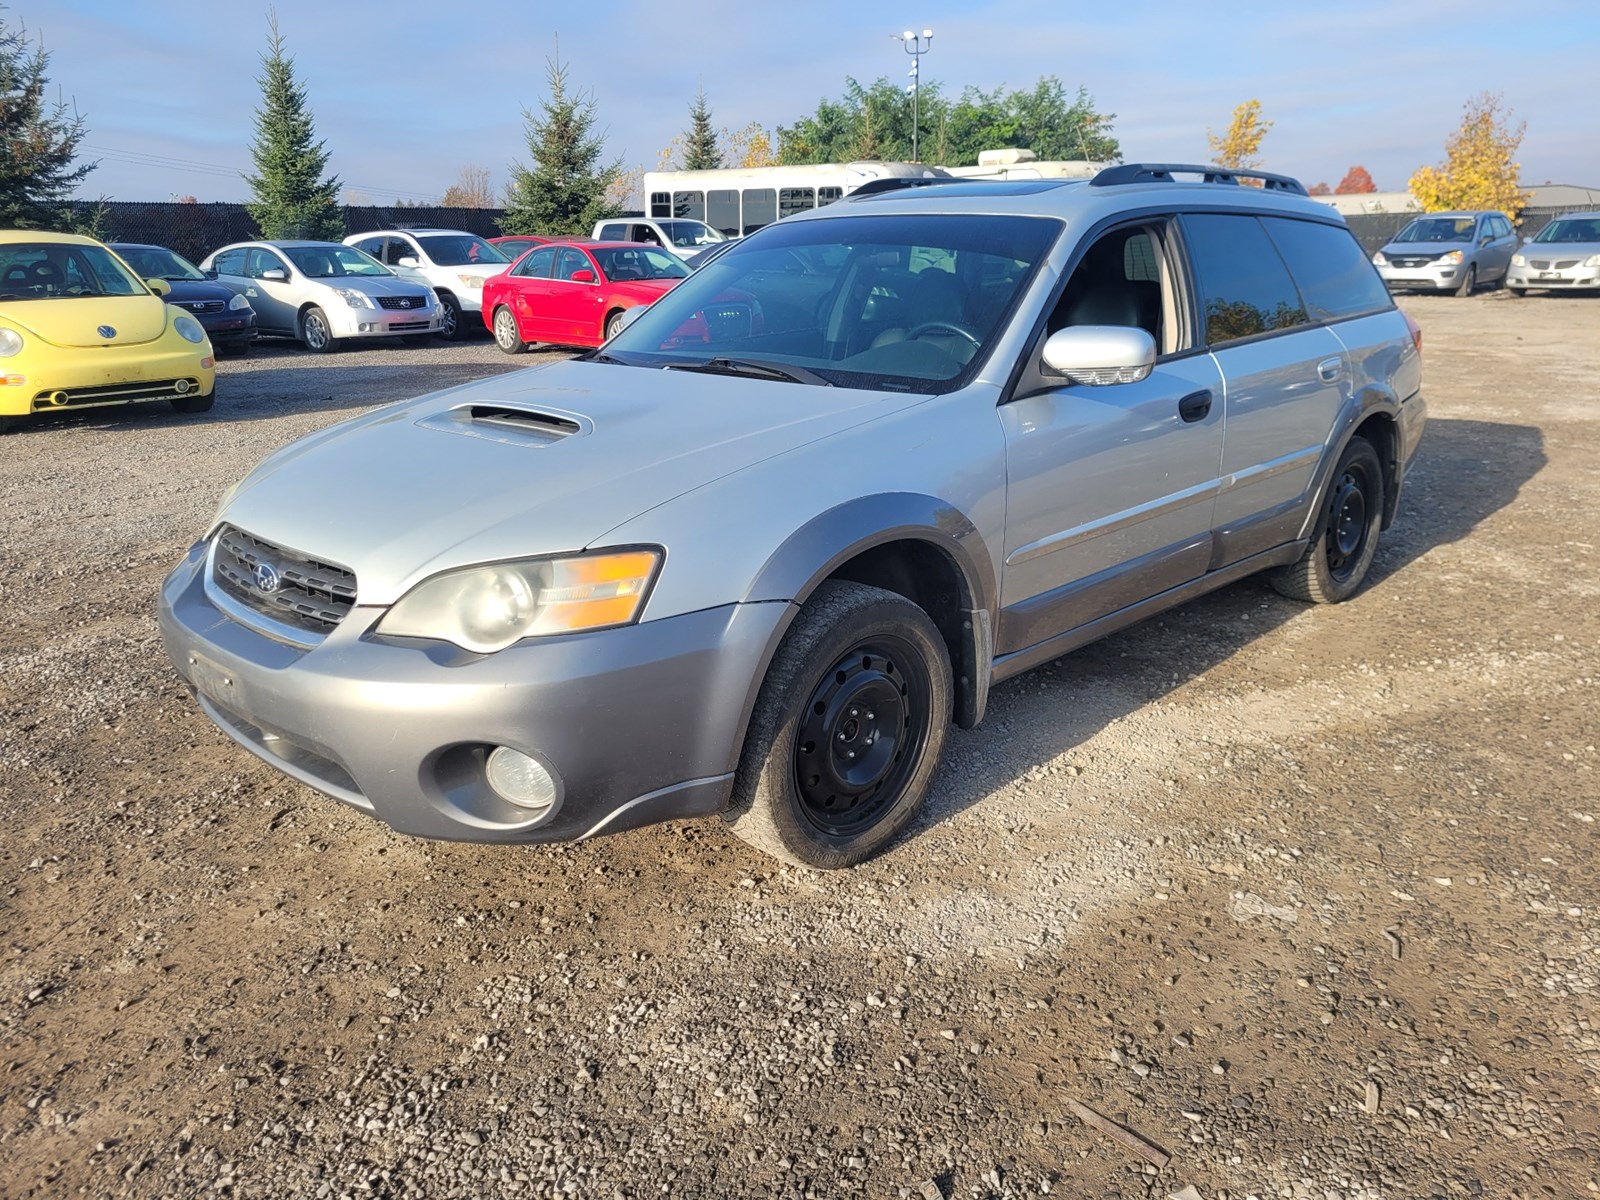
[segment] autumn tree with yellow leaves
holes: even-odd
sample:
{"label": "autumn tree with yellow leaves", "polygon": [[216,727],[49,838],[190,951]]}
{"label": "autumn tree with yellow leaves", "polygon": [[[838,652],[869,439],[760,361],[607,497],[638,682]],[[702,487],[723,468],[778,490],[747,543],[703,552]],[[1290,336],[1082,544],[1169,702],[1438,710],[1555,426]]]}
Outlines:
{"label": "autumn tree with yellow leaves", "polygon": [[1409,190],[1425,211],[1476,210],[1497,210],[1514,217],[1526,204],[1529,197],[1519,187],[1519,165],[1514,159],[1525,134],[1526,122],[1511,126],[1501,95],[1485,92],[1468,99],[1460,127],[1445,141],[1446,159],[1440,167],[1423,166],[1409,179]]}
{"label": "autumn tree with yellow leaves", "polygon": [[1226,168],[1237,170],[1253,169],[1259,166],[1258,154],[1263,139],[1274,123],[1261,120],[1261,105],[1259,100],[1252,99],[1239,104],[1234,111],[1231,123],[1226,133],[1219,138],[1208,127],[1207,136],[1213,155],[1212,161]]}

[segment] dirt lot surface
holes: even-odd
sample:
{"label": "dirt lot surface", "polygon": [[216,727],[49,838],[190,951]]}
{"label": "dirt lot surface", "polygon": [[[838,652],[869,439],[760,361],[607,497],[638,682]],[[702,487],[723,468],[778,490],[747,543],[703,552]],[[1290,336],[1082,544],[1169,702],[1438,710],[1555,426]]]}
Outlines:
{"label": "dirt lot surface", "polygon": [[[310,356],[286,347],[223,363],[219,406],[206,418],[96,413],[47,422],[0,439],[0,932],[0,1195],[160,1196],[1009,1197],[1164,1197],[1192,1184],[1203,1198],[1575,1197],[1600,1190],[1600,798],[1596,794],[1600,605],[1600,300],[1406,299],[1423,326],[1432,424],[1371,586],[1345,606],[1305,608],[1247,581],[1000,687],[983,728],[955,735],[930,808],[908,839],[863,869],[826,875],[777,867],[705,820],[559,848],[482,848],[411,841],[274,773],[211,728],[163,660],[153,616],[158,582],[205,524],[224,488],[273,447],[370,405],[514,366],[489,344]],[[1171,1154],[1160,1168],[1076,1116],[1077,1101]]]}

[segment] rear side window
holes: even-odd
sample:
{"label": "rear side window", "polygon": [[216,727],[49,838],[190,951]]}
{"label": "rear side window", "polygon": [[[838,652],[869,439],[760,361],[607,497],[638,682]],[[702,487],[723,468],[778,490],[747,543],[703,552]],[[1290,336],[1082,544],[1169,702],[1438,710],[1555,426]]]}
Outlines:
{"label": "rear side window", "polygon": [[1281,218],[1263,218],[1263,223],[1293,275],[1313,319],[1330,320],[1370,313],[1392,307],[1392,301],[1380,276],[1347,229],[1319,223]]}
{"label": "rear side window", "polygon": [[1309,318],[1293,279],[1259,221],[1248,215],[1192,214],[1182,217],[1185,236],[1202,302],[1207,344],[1216,345],[1306,324]]}

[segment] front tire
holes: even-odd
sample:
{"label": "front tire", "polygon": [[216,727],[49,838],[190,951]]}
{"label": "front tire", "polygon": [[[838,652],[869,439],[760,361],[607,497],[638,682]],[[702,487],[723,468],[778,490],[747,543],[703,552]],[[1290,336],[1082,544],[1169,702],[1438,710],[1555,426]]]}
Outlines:
{"label": "front tire", "polygon": [[1524,287],[1512,287],[1508,286],[1508,290],[1512,296],[1519,299],[1526,296],[1528,289]]}
{"label": "front tire", "polygon": [[438,297],[441,309],[441,323],[439,335],[443,340],[450,341],[463,340],[467,335],[468,330],[459,301],[450,293],[441,293]]}
{"label": "front tire", "polygon": [[495,310],[493,322],[493,333],[497,345],[505,354],[520,354],[528,349],[528,343],[521,337],[514,313],[507,306],[501,306]]}
{"label": "front tire", "polygon": [[754,708],[726,819],[737,836],[770,855],[796,865],[833,870],[854,865],[880,852],[904,830],[922,805],[937,768],[951,718],[952,684],[948,651],[937,628],[924,610],[898,594],[854,582],[830,581],[821,585],[796,617],[772,661]]}
{"label": "front tire", "polygon": [[1453,294],[1458,297],[1467,297],[1473,293],[1477,280],[1477,273],[1475,264],[1469,266],[1460,284]]}
{"label": "front tire", "polygon": [[1288,597],[1318,603],[1337,603],[1349,598],[1360,588],[1375,557],[1384,507],[1384,480],[1380,458],[1370,442],[1358,435],[1347,445],[1333,474],[1320,523],[1322,532],[1311,542],[1302,558],[1271,577],[1272,586]]}
{"label": "front tire", "polygon": [[301,320],[301,339],[306,348],[314,353],[330,353],[338,349],[338,342],[333,334],[331,325],[325,313],[320,308],[313,306],[304,313]]}

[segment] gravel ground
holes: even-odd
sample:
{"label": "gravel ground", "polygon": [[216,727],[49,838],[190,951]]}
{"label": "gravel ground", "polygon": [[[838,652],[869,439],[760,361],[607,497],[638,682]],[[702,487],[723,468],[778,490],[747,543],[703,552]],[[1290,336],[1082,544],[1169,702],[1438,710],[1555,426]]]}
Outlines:
{"label": "gravel ground", "polygon": [[[489,343],[311,356],[284,346],[223,363],[216,411],[70,414],[0,439],[0,815],[0,1196],[203,1196],[1165,1197],[1191,1185],[1204,1200],[1579,1196],[1600,1190],[1600,897],[1595,893],[1598,571],[1593,516],[1600,511],[1600,300],[1405,299],[1423,325],[1432,420],[1420,462],[1366,591],[1345,606],[1305,608],[1247,581],[997,688],[985,726],[955,734],[927,813],[905,841],[863,869],[827,875],[775,866],[705,820],[556,848],[471,847],[408,840],[266,769],[206,723],[162,658],[152,610],[159,580],[203,526],[225,487],[270,449],[367,406],[516,366]],[[1146,1157],[1083,1121],[1080,1104],[1147,1139]]]}

